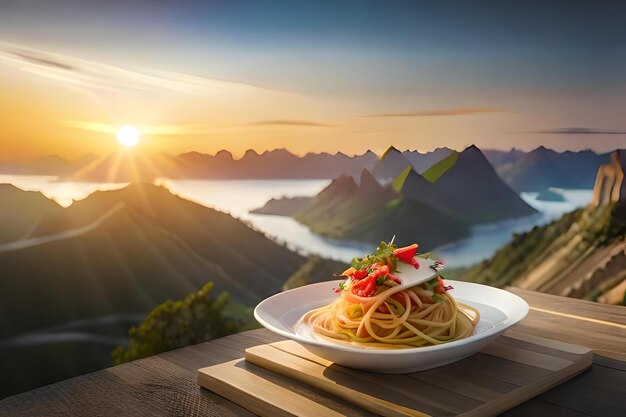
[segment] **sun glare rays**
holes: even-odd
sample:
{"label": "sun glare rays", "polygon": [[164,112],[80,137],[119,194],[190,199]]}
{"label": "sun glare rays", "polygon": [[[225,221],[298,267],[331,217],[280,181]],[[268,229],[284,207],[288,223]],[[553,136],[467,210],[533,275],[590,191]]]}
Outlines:
{"label": "sun glare rays", "polygon": [[130,148],[136,146],[139,142],[141,135],[140,131],[135,126],[131,125],[124,125],[117,130],[116,135],[119,143],[125,147]]}

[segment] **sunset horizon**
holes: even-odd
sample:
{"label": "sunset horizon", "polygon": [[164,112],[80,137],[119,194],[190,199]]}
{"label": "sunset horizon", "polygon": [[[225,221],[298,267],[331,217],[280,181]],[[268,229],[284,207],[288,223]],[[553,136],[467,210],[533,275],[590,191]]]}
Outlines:
{"label": "sunset horizon", "polygon": [[[116,150],[115,130],[124,125],[134,125],[143,133],[139,149],[175,155],[192,151],[212,154],[224,148],[239,157],[247,150],[263,151],[284,148],[298,155],[315,152],[358,154],[370,150],[381,153],[388,145],[425,152],[443,146],[459,150],[472,143],[486,149],[519,149],[527,151],[543,145],[558,151],[590,149],[600,153],[619,148],[626,136],[623,118],[626,64],[619,53],[619,9],[587,7],[584,2],[568,2],[564,14],[558,2],[535,10],[518,5],[493,5],[479,13],[472,5],[449,5],[414,2],[374,2],[366,8],[354,1],[333,8],[330,3],[252,3],[194,3],[185,8],[165,3],[148,6],[144,1],[75,7],[73,0],[66,0],[50,5],[45,1],[3,5],[0,21],[0,110],[3,114],[0,159],[13,160],[55,154],[72,161],[88,153],[104,155]],[[559,25],[552,23],[558,14]]]}

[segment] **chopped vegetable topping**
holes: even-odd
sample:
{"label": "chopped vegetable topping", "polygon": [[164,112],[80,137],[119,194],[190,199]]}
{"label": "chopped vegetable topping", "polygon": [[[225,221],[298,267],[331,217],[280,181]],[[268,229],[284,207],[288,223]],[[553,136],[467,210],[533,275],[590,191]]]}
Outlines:
{"label": "chopped vegetable topping", "polygon": [[351,262],[351,266],[356,269],[365,269],[377,263],[388,266],[392,272],[396,270],[398,258],[393,252],[397,247],[392,243],[381,242],[373,254],[366,255],[362,258],[355,257]]}
{"label": "chopped vegetable topping", "polygon": [[[417,257],[428,258],[417,253],[418,244],[414,244],[401,248],[397,248],[393,241],[389,243],[381,242],[374,252],[361,258],[355,257],[352,261],[351,266],[340,275],[348,278],[339,285],[338,291],[350,291],[357,296],[369,297],[390,287],[401,284],[401,279],[393,274],[397,269],[398,262],[410,264],[416,268],[420,267]],[[444,283],[437,278],[434,278],[422,285],[424,289],[432,294],[443,294],[450,286],[446,287]],[[437,271],[444,268],[444,261],[437,261],[430,267]],[[425,295],[426,299],[431,303],[434,298]]]}

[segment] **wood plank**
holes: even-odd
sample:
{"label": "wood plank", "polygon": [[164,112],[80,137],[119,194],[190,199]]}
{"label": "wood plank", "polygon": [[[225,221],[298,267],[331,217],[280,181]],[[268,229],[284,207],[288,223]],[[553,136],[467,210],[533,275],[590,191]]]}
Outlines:
{"label": "wood plank", "polygon": [[[277,374],[283,375],[353,403],[358,407],[381,415],[404,416],[429,414],[434,415],[449,415],[480,416],[500,413],[537,395],[583,371],[591,365],[593,356],[590,350],[570,345],[537,338],[522,341],[505,338],[500,342],[491,345],[480,354],[467,358],[460,362],[435,369],[407,375],[381,375],[341,367],[314,355],[293,341],[285,341],[246,349],[246,360]],[[258,391],[248,390],[244,398],[238,396],[232,384],[226,392],[230,400],[254,402],[260,408],[273,397],[283,394],[279,391],[266,387]],[[529,371],[516,374],[516,384],[499,379],[502,363]],[[489,378],[467,377],[476,369],[489,368],[494,360],[498,365]],[[224,368],[220,368],[223,378],[219,381],[203,381],[199,373],[199,384],[218,384],[218,390],[231,383]],[[213,367],[202,369],[200,373],[213,372]],[[561,407],[556,404],[548,407]]]}
{"label": "wood plank", "polygon": [[351,404],[346,401],[334,396],[330,396],[325,392],[310,386],[301,383],[295,380],[272,372],[263,368],[257,366],[245,361],[242,361],[236,365],[262,378],[289,390],[304,396],[312,401],[323,404],[332,409],[342,414],[349,415],[356,417],[374,417],[378,415],[365,410],[356,408]]}
{"label": "wood plank", "polygon": [[0,416],[27,416],[72,415],[116,415],[133,414],[141,416],[164,416],[168,414],[167,410],[161,409],[154,403],[145,404],[145,398],[140,395],[120,378],[112,374],[104,372],[98,372],[78,378],[74,378],[3,400],[0,407]]}
{"label": "wood plank", "polygon": [[[388,389],[368,379],[358,379],[366,376],[364,371],[355,375],[354,371],[332,365],[327,367],[289,353],[284,349],[294,341],[279,342],[282,349],[278,349],[270,345],[262,345],[246,350],[246,361],[250,362],[274,372],[293,378],[327,392],[352,403],[357,402],[362,408],[381,415],[392,416],[425,416],[423,412],[415,409],[423,405],[395,390],[402,385],[394,385],[394,390]],[[353,387],[358,385],[359,390],[343,388],[349,386]]]}
{"label": "wood plank", "polygon": [[623,306],[617,306],[560,296],[531,291],[513,287],[508,287],[505,289],[523,298],[529,304],[531,308],[538,308],[551,311],[557,313],[568,314],[585,319],[594,319],[600,322],[607,322],[609,327],[611,324],[620,324],[626,327],[626,314]]}
{"label": "wood plank", "polygon": [[112,368],[105,371],[114,375],[124,382],[120,385],[120,389],[135,393],[144,401],[149,398],[151,404],[159,409],[163,415],[179,415],[188,414],[190,410],[214,409],[219,410],[219,415],[240,415],[245,411],[241,407],[231,403],[220,404],[221,398],[214,393],[200,389],[195,381],[196,370],[186,369],[170,361],[159,355]]}
{"label": "wood plank", "polygon": [[[328,373],[337,377],[345,374],[360,381],[367,381],[368,385],[361,384],[361,388],[367,393],[374,396],[379,396],[396,401],[404,401],[409,398],[419,402],[414,406],[427,413],[441,415],[448,413],[456,415],[466,408],[479,403],[474,399],[434,385],[430,382],[422,382],[409,379],[413,375],[387,375],[361,371],[340,366],[332,366],[332,362],[313,354],[297,343],[273,343],[273,347],[289,354],[298,356],[311,362],[319,364],[329,369]],[[407,398],[397,398],[398,393]],[[429,393],[425,396],[421,393]]]}
{"label": "wood plank", "polygon": [[506,383],[521,386],[525,384],[530,380],[535,380],[548,375],[551,371],[541,368],[529,366],[497,357],[480,353],[478,353],[472,356],[472,366],[470,369],[475,372],[479,372],[493,379],[502,381]]}
{"label": "wood plank", "polygon": [[207,368],[199,369],[198,374],[198,383],[203,386],[232,401],[241,404],[250,411],[261,416],[273,417],[316,416],[341,417],[341,414],[322,404],[312,401],[277,384],[272,383],[236,365],[244,360],[236,360]]}
{"label": "wood plank", "polygon": [[588,415],[554,404],[544,401],[540,399],[534,398],[502,414],[502,417],[516,417],[539,416],[562,417],[589,417]]}
{"label": "wood plank", "polygon": [[481,353],[501,358],[509,361],[518,363],[551,371],[558,371],[571,365],[573,362],[569,360],[528,350],[518,347],[502,344],[492,343],[483,349]]}
{"label": "wood plank", "polygon": [[506,333],[506,335],[518,335],[523,338],[527,335],[558,340],[565,342],[574,342],[579,345],[592,349],[598,354],[626,362],[626,330],[605,326],[600,326],[594,323],[560,317],[549,314],[531,310],[526,318]]}
{"label": "wood plank", "polygon": [[463,395],[481,402],[486,402],[494,400],[503,394],[513,390],[518,387],[495,378],[490,378],[483,373],[479,373],[477,368],[469,365],[474,362],[470,361],[465,361],[463,368],[449,366],[421,372],[411,375],[412,377],[430,385]]}
{"label": "wood plank", "polygon": [[591,416],[621,416],[626,415],[626,372],[600,366],[593,366],[590,370],[583,372],[577,377],[539,396],[541,400]]}
{"label": "wood plank", "polygon": [[613,359],[603,356],[598,355],[594,355],[594,364],[605,367],[621,371],[626,371],[626,362]]}
{"label": "wood plank", "polygon": [[527,350],[554,356],[557,355],[562,358],[573,361],[577,359],[578,355],[587,353],[586,352],[590,349],[585,347],[562,342],[551,339],[542,338],[534,336],[525,335],[521,335],[514,333],[505,333],[505,337],[499,337],[494,343],[499,344],[503,344],[511,346],[522,347]]}

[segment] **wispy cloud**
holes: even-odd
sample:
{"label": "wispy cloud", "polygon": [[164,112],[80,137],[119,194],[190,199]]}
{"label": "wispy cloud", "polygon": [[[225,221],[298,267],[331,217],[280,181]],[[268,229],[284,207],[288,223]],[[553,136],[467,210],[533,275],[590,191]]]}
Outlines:
{"label": "wispy cloud", "polygon": [[67,127],[83,130],[101,133],[115,133],[117,129],[115,126],[109,124],[92,122],[84,121],[61,121],[60,124]]}
{"label": "wispy cloud", "polygon": [[619,130],[601,129],[581,127],[566,127],[564,128],[558,128],[541,131],[528,132],[530,133],[545,134],[553,134],[576,135],[584,135],[588,134],[601,135],[617,135],[626,134],[626,130]]}
{"label": "wispy cloud", "polygon": [[[209,126],[204,124],[182,124],[178,125],[161,125],[139,126],[137,127],[142,134],[162,136],[179,135],[191,135],[215,133],[219,129],[224,129],[224,127]],[[100,133],[116,133],[119,127],[111,124],[86,121],[62,121],[60,125],[76,129]]]}
{"label": "wispy cloud", "polygon": [[304,127],[334,127],[334,125],[314,121],[298,120],[264,120],[246,124],[245,126],[281,126]]}
{"label": "wispy cloud", "polygon": [[503,112],[503,110],[495,108],[475,107],[471,107],[467,108],[436,109],[423,110],[408,112],[376,114],[364,115],[360,117],[374,118],[393,117],[420,117],[443,116],[462,116],[485,113],[490,113]]}
{"label": "wispy cloud", "polygon": [[252,89],[269,90],[262,87],[242,82],[223,80],[184,73],[158,70],[151,70],[139,71],[82,59],[78,58],[0,42],[0,64],[22,72],[32,74],[45,79],[75,87],[95,89],[130,91],[134,90],[157,91],[171,91],[190,94],[197,93],[208,93],[228,89]]}

